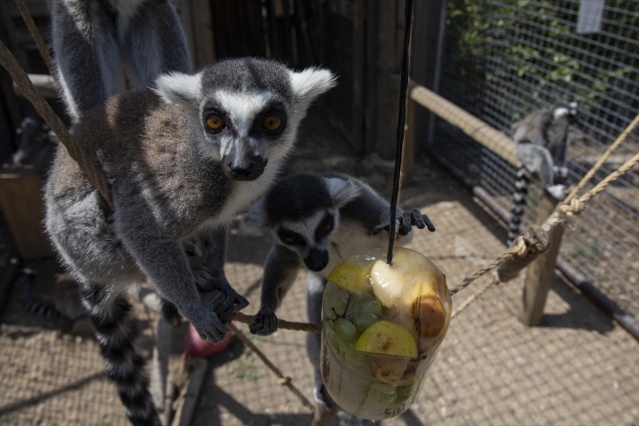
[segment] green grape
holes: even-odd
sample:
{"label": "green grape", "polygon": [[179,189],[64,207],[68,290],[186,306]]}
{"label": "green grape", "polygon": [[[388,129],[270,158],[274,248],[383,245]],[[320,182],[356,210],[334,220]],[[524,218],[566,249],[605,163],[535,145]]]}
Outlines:
{"label": "green grape", "polygon": [[342,299],[342,295],[338,293],[330,295],[327,299],[326,307],[324,305],[324,313],[326,318],[333,318],[338,317],[343,315],[346,308],[346,302]]}
{"label": "green grape", "polygon": [[358,332],[361,333],[366,329],[374,323],[378,321],[378,316],[372,313],[367,312],[361,313],[360,311],[353,320],[353,324],[354,324]]}
{"label": "green grape", "polygon": [[359,307],[359,312],[362,313],[369,313],[377,316],[381,315],[382,310],[382,306],[380,302],[377,300],[371,300],[366,302]]}
{"label": "green grape", "polygon": [[357,334],[357,331],[355,327],[352,322],[344,318],[339,318],[334,321],[334,325],[333,327],[336,334],[339,338],[345,341],[349,341],[354,340]]}

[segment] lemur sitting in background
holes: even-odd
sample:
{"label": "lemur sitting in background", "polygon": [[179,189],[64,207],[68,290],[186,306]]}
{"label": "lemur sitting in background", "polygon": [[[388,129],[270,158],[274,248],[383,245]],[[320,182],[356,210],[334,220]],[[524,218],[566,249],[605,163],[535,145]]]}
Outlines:
{"label": "lemur sitting in background", "polygon": [[545,110],[538,110],[531,113],[515,125],[514,139],[516,143],[516,152],[521,165],[517,172],[513,202],[507,243],[509,247],[520,232],[521,220],[523,216],[529,184],[532,176],[537,176],[541,181],[546,191],[555,198],[560,200],[564,198],[565,183],[568,174],[567,163],[567,152],[569,145],[569,126],[577,122],[577,104],[573,102],[569,104],[557,104]]}
{"label": "lemur sitting in background", "polygon": [[[295,280],[300,269],[308,269],[307,304],[308,322],[320,326],[322,297],[327,278],[333,267],[355,254],[377,247],[387,247],[390,227],[390,205],[368,185],[353,177],[336,173],[296,173],[287,176],[276,182],[265,195],[252,206],[242,222],[243,232],[254,232],[258,230],[269,230],[273,235],[274,242],[265,263],[260,306],[256,322],[249,328],[253,334],[268,335],[277,331],[277,319],[275,312]],[[317,409],[333,410],[333,403],[325,391],[320,372],[320,334],[309,333],[307,337],[307,353],[314,367],[314,393]],[[398,209],[397,245],[409,244],[413,236],[412,227],[436,231],[431,221],[417,209],[404,212]]]}

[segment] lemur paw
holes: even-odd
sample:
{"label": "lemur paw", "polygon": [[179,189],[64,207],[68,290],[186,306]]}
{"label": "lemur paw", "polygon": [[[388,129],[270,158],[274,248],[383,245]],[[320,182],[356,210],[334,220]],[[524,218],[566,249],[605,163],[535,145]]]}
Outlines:
{"label": "lemur paw", "polygon": [[223,273],[217,273],[209,268],[200,265],[198,268],[193,268],[193,275],[195,282],[200,294],[207,294],[213,292],[220,294],[221,297],[215,309],[217,314],[223,319],[227,321],[231,320],[235,314],[244,308],[249,304],[248,300],[235,291],[226,279]]}
{"label": "lemur paw", "polygon": [[[428,216],[423,214],[417,209],[412,209],[412,210],[404,212],[397,218],[397,225],[396,229],[398,235],[404,236],[410,233],[413,225],[420,229],[427,228],[430,232],[434,232],[435,228]],[[390,221],[386,221],[374,227],[373,235],[376,235],[383,230],[390,232]]]}
{"label": "lemur paw", "polygon": [[560,201],[564,199],[566,195],[564,192],[566,188],[565,185],[558,184],[556,185],[548,186],[546,189],[550,195],[551,195],[555,198]]}
{"label": "lemur paw", "polygon": [[218,309],[220,302],[224,297],[220,292],[214,291],[205,294],[201,296],[201,302],[196,311],[190,315],[186,315],[189,319],[202,339],[207,339],[214,343],[219,343],[224,339],[228,330],[228,321],[223,321],[216,313]]}
{"label": "lemur paw", "polygon": [[273,311],[269,309],[259,309],[261,310],[257,313],[255,322],[250,326],[250,331],[252,334],[265,335],[269,335],[277,331],[278,323],[277,317]]}

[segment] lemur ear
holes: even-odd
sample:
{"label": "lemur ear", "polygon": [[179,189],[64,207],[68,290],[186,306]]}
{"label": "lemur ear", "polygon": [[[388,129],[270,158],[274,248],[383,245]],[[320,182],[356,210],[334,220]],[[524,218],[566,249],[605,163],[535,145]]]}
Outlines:
{"label": "lemur ear", "polygon": [[196,74],[187,74],[176,72],[162,75],[156,79],[156,86],[155,90],[162,98],[166,103],[175,103],[190,106],[198,105],[201,94],[201,72]]}
{"label": "lemur ear", "polygon": [[335,207],[340,208],[355,198],[360,195],[360,188],[351,181],[337,178],[325,178],[328,190],[331,197],[334,201]]}
{"label": "lemur ear", "polygon": [[324,93],[336,85],[336,76],[329,70],[312,67],[299,72],[289,71],[290,83],[295,97],[300,101],[304,103],[310,103],[318,96]]}
{"label": "lemur ear", "polygon": [[243,219],[240,225],[240,232],[250,235],[259,233],[259,231],[265,228],[267,224],[264,197],[261,197],[253,204]]}

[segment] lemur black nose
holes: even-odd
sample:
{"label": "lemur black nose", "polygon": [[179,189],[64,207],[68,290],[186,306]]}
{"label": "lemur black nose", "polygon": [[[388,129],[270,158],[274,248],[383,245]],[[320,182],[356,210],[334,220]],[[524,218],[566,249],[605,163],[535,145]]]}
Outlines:
{"label": "lemur black nose", "polygon": [[312,248],[308,256],[304,260],[307,267],[314,272],[318,272],[322,270],[327,266],[329,259],[328,252],[325,250],[320,250]]}
{"label": "lemur black nose", "polygon": [[254,160],[238,164],[231,160],[231,161],[226,162],[226,168],[231,179],[241,181],[249,181],[254,180],[261,176],[266,166],[267,162],[266,160],[255,158]]}

